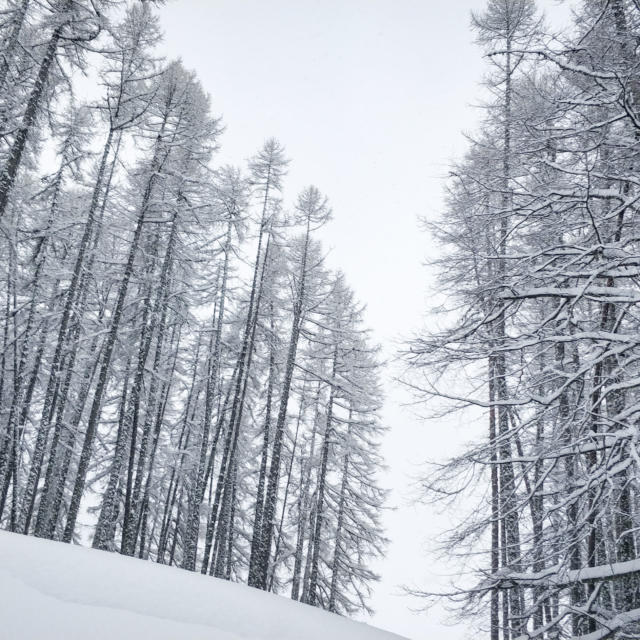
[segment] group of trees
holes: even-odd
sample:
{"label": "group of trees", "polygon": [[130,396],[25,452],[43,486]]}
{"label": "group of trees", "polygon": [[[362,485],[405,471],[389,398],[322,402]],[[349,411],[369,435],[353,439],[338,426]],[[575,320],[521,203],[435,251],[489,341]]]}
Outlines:
{"label": "group of trees", "polygon": [[[154,3],[113,0],[10,0],[0,12],[0,523],[8,530],[69,542],[74,541],[247,583],[343,614],[367,608],[370,585],[377,577],[368,567],[384,546],[379,517],[385,494],[378,486],[381,393],[378,356],[363,325],[362,311],[340,273],[328,271],[315,232],[331,217],[327,201],[314,186],[303,190],[291,208],[281,202],[288,161],[280,143],[269,139],[245,168],[215,165],[212,159],[222,129],[197,78],[178,62],[165,63],[153,54],[159,35]],[[99,89],[87,104],[78,99],[88,79]]]}
{"label": "group of trees", "polygon": [[575,8],[572,25],[553,38],[530,0],[489,0],[486,10],[472,19],[492,70],[486,81],[490,96],[480,130],[470,142],[468,153],[451,174],[446,211],[432,228],[444,248],[438,262],[442,291],[449,297],[443,308],[445,328],[415,338],[406,353],[412,386],[433,400],[435,413],[466,411],[474,423],[482,414],[487,433],[462,454],[425,478],[425,490],[432,499],[480,496],[478,505],[447,539],[456,551],[466,556],[476,575],[448,595],[463,601],[466,610],[480,615],[490,638],[586,638],[640,638],[640,281],[639,199],[640,195],[640,3],[629,0],[584,0]]}

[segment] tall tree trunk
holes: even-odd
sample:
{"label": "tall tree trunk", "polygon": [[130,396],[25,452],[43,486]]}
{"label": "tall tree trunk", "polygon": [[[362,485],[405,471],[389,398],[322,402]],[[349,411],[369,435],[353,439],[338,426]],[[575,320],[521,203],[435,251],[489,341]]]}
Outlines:
{"label": "tall tree trunk", "polygon": [[[155,396],[157,383],[157,369],[163,347],[164,336],[166,325],[166,312],[168,300],[168,290],[178,224],[176,211],[173,216],[168,244],[161,270],[157,296],[151,316],[150,323],[146,337],[144,360],[146,362],[153,335],[157,332],[157,344],[155,360],[150,382],[149,401],[151,402]],[[123,529],[123,539],[121,552],[126,555],[134,555],[136,543],[135,537],[138,525],[140,492],[142,487],[142,478],[146,464],[153,414],[151,404],[146,410],[134,484],[129,507],[125,514]],[[142,375],[139,382],[142,388]],[[145,372],[143,362],[142,374]]]}
{"label": "tall tree trunk", "polygon": [[44,397],[41,420],[37,432],[29,474],[22,500],[22,507],[18,527],[23,532],[32,513],[37,485],[39,481],[51,423],[55,408],[55,400],[59,387],[59,379],[63,369],[64,351],[68,335],[70,323],[75,312],[79,286],[83,276],[87,250],[93,232],[95,213],[98,207],[102,186],[113,138],[113,131],[110,131],[105,144],[84,229],[66,297],[54,354],[52,359],[50,373]]}
{"label": "tall tree trunk", "polygon": [[299,282],[297,294],[294,303],[292,325],[282,386],[279,409],[274,432],[274,439],[263,518],[263,540],[262,544],[263,554],[261,565],[256,572],[256,586],[265,590],[268,574],[268,566],[271,550],[274,527],[283,440],[290,392],[305,303],[308,248],[310,240],[310,218],[308,217],[299,274]]}
{"label": "tall tree trunk", "polygon": [[317,592],[319,569],[319,559],[324,513],[324,498],[329,452],[333,430],[333,406],[335,394],[336,377],[338,354],[338,348],[337,343],[334,349],[330,392],[327,410],[327,416],[323,444],[317,491],[315,527],[313,534],[313,552],[309,587],[308,604],[315,606],[317,601]]}
{"label": "tall tree trunk", "polygon": [[[62,385],[55,390],[55,399],[51,407],[56,409],[53,439],[45,475],[45,480],[38,512],[39,523],[36,521],[36,535],[43,537],[53,537],[66,481],[76,435],[97,365],[96,355],[102,347],[98,334],[93,338],[89,352],[82,383],[76,401],[76,407],[70,421],[70,426],[64,426],[63,422],[79,341],[70,335],[63,338],[71,344],[69,352],[64,355],[59,372],[66,369],[66,375]],[[109,171],[104,184],[104,192],[97,217],[93,201],[91,214],[93,231],[88,240],[88,256],[85,264],[81,265],[82,270],[75,294],[74,307],[71,332],[80,333],[82,318],[89,294],[89,283],[91,279],[102,228],[102,224],[121,143],[121,136],[118,135]],[[102,323],[108,302],[108,296],[99,309],[98,324]],[[64,428],[67,433],[59,454],[57,446]],[[25,524],[28,528],[31,516],[28,512]],[[108,141],[105,148],[110,152],[112,142]],[[66,305],[72,293],[71,286],[67,296]],[[30,505],[33,510],[35,494]],[[103,162],[108,158],[108,154],[103,156]],[[102,184],[102,176],[98,182]],[[94,189],[94,196],[98,193]]]}
{"label": "tall tree trunk", "polygon": [[299,498],[297,538],[292,583],[292,588],[291,599],[298,600],[300,593],[300,588],[303,557],[304,542],[306,538],[309,509],[311,480],[313,461],[315,454],[315,443],[319,418],[320,381],[317,383],[314,405],[315,413],[313,422],[310,442],[308,459],[304,465],[301,465],[301,474],[300,478],[301,494]]}
{"label": "tall tree trunk", "polygon": [[[209,446],[209,435],[212,416],[213,399],[220,368],[222,337],[229,268],[229,261],[231,245],[232,221],[230,218],[227,227],[220,297],[213,348],[210,347],[208,360],[204,416],[200,451],[192,495],[192,501],[189,506],[187,523],[188,529],[188,546],[185,555],[185,568],[194,571],[197,551],[197,539],[199,534],[200,512],[206,486],[207,464],[207,453]],[[215,455],[215,448],[220,430],[216,431],[211,456]]]}
{"label": "tall tree trunk", "polygon": [[339,494],[337,524],[336,529],[334,555],[331,570],[331,578],[328,608],[330,612],[336,612],[336,605],[340,564],[341,544],[341,537],[344,524],[344,516],[349,465],[350,451],[350,441],[352,430],[352,411],[350,407],[349,414],[347,432],[345,441],[346,445],[346,450],[344,454],[341,485]]}
{"label": "tall tree trunk", "polygon": [[153,159],[151,163],[151,172],[144,191],[136,225],[112,317],[111,326],[105,341],[105,346],[101,362],[97,383],[89,416],[68,515],[63,538],[65,542],[71,541],[75,526],[86,478],[95,435],[100,417],[102,398],[107,386],[109,369],[130,280],[133,274],[135,260],[139,246],[146,215],[156,179],[163,162],[160,158],[162,136],[166,125],[168,114],[166,114],[156,141]]}
{"label": "tall tree trunk", "polygon": [[128,356],[124,373],[114,456],[110,466],[108,482],[102,497],[102,503],[92,543],[93,548],[113,551],[116,525],[117,501],[119,497],[118,488],[122,466],[121,462],[125,454],[127,439],[127,434],[125,425],[127,408],[131,362],[131,355]]}
{"label": "tall tree trunk", "polygon": [[[174,355],[171,367],[160,392],[160,401],[157,408],[153,432],[153,436],[141,506],[140,523],[137,532],[137,536],[140,536],[140,558],[144,558],[150,494],[157,449],[165,413],[171,392],[171,386],[174,379],[175,370],[178,356],[181,336],[181,325],[174,325],[171,340],[171,344]],[[153,530],[155,530],[155,524],[157,520],[157,513],[154,521]],[[177,344],[176,341],[176,331],[177,333]]]}
{"label": "tall tree trunk", "polygon": [[236,364],[237,371],[234,389],[234,395],[229,422],[215,499],[208,519],[205,537],[205,547],[202,568],[202,574],[207,572],[220,500],[227,466],[232,460],[230,456],[235,449],[244,407],[244,401],[253,352],[253,346],[259,311],[269,254],[269,250],[271,239],[271,233],[269,233],[263,259],[260,259],[261,255],[262,229],[261,230],[258,247],[247,316],[241,349]]}
{"label": "tall tree trunk", "polygon": [[[497,575],[500,566],[500,549],[499,530],[500,522],[499,499],[498,464],[498,457],[496,443],[496,411],[494,403],[495,399],[495,370],[494,359],[490,356],[488,369],[489,383],[489,398],[490,402],[489,417],[489,439],[491,451],[491,570],[493,575]],[[490,640],[499,640],[500,621],[499,616],[499,594],[498,589],[493,589],[491,593],[490,614]]]}
{"label": "tall tree trunk", "polygon": [[272,591],[279,558],[279,555],[283,532],[284,523],[284,519],[288,509],[288,499],[291,483],[293,467],[297,448],[299,432],[303,417],[306,410],[305,403],[307,378],[305,376],[302,387],[298,414],[296,422],[296,427],[294,435],[291,455],[287,471],[287,481],[286,481],[278,527],[274,552],[274,557],[269,572],[267,590]]}
{"label": "tall tree trunk", "polygon": [[[246,361],[242,357],[238,362],[238,371],[236,381],[234,398],[219,472],[214,501],[209,515],[205,537],[205,546],[203,562],[201,572],[206,573],[213,540],[213,536],[217,521],[218,513],[221,503],[221,499],[226,498],[222,506],[227,506],[230,497],[228,481],[234,469],[237,444],[241,427],[245,399],[248,382],[248,373],[251,368],[251,363],[253,355],[255,334],[262,292],[262,279],[261,279],[256,306],[255,315],[247,341]],[[211,562],[210,571],[211,576],[215,568],[215,562]],[[244,379],[243,384],[238,388],[242,375]],[[215,541],[220,542],[219,534]],[[226,489],[224,497],[222,492]],[[244,348],[240,355],[243,356]]]}
{"label": "tall tree trunk", "polygon": [[27,11],[29,6],[30,0],[23,0],[18,8],[14,10],[16,14],[13,19],[13,26],[7,39],[6,44],[3,48],[0,54],[0,91],[4,92],[5,84],[10,65],[15,56],[16,51],[20,34],[25,21]]}
{"label": "tall tree trunk", "polygon": [[[41,239],[34,259],[35,263],[32,292],[32,298],[22,341],[18,363],[14,376],[14,391],[11,402],[6,430],[0,438],[0,485],[3,489],[0,498],[0,516],[3,511],[6,498],[6,477],[13,467],[13,451],[17,451],[18,423],[23,401],[23,393],[25,370],[31,347],[32,336],[38,311],[40,300],[39,294],[46,258],[47,234]],[[66,149],[63,153],[63,163],[57,173],[53,188],[53,193],[47,223],[47,232],[50,230],[57,213],[60,192],[66,155]]]}
{"label": "tall tree trunk", "polygon": [[[504,307],[499,312],[495,327],[497,352],[494,356],[495,362],[495,392],[498,405],[498,422],[500,469],[500,511],[504,530],[506,566],[515,571],[519,571],[521,558],[519,525],[518,521],[516,487],[512,459],[512,449],[510,439],[506,356],[500,349],[506,333],[506,321]],[[506,281],[506,265],[505,260],[509,229],[508,214],[514,202],[511,194],[512,156],[511,144],[512,128],[512,78],[513,74],[512,53],[512,25],[507,23],[505,30],[507,34],[505,49],[504,90],[504,117],[502,167],[502,208],[499,233],[497,269],[498,286]],[[523,617],[522,590],[515,586],[508,591],[510,620],[503,620],[503,627],[510,630],[510,636],[517,638],[526,627],[526,621]],[[507,21],[511,15],[507,11]]]}
{"label": "tall tree trunk", "polygon": [[[38,114],[40,103],[59,44],[65,24],[61,22],[53,31],[48,42],[35,82],[28,100],[21,124],[18,129],[10,151],[7,163],[0,177],[0,220],[4,216],[8,203],[10,192],[14,184],[29,134]],[[65,0],[57,14],[62,15],[72,7],[72,0]]]}
{"label": "tall tree trunk", "polygon": [[269,354],[269,366],[266,401],[265,420],[263,430],[263,438],[261,460],[254,513],[249,565],[248,586],[258,586],[257,582],[256,569],[263,563],[262,556],[264,552],[262,545],[264,539],[262,533],[262,520],[264,505],[264,497],[270,435],[272,402],[275,372],[275,362],[274,327],[273,304],[271,301],[270,306],[270,317],[271,339]]}

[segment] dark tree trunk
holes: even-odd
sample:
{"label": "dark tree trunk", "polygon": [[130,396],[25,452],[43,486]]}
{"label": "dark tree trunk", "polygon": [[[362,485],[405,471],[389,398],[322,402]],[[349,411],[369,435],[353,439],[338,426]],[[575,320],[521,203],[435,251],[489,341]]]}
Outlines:
{"label": "dark tree trunk", "polygon": [[279,409],[274,432],[274,439],[263,518],[263,535],[261,564],[256,573],[256,586],[262,589],[266,588],[269,561],[275,524],[275,517],[282,450],[289,398],[303,316],[306,288],[307,260],[310,237],[310,219],[307,219],[307,225],[299,273],[299,286],[294,304],[292,325],[282,386]]}
{"label": "dark tree trunk", "polygon": [[73,534],[86,479],[96,431],[100,417],[102,398],[107,386],[109,369],[130,280],[133,274],[135,260],[141,239],[144,222],[155,181],[162,164],[160,157],[160,146],[167,117],[166,114],[157,139],[149,178],[143,195],[136,225],[112,317],[111,327],[105,341],[105,345],[99,370],[98,379],[89,416],[68,515],[63,539],[66,543],[71,541]]}
{"label": "dark tree trunk", "polygon": [[20,34],[24,23],[30,0],[23,0],[16,12],[16,14],[13,20],[13,26],[7,39],[5,47],[0,55],[1,59],[0,64],[0,91],[4,92],[5,83],[11,62],[15,56],[15,52],[17,47]]}
{"label": "dark tree trunk", "polygon": [[[36,80],[28,100],[21,124],[18,129],[10,151],[7,163],[0,177],[0,220],[4,216],[8,203],[9,195],[15,181],[29,134],[38,114],[41,100],[65,25],[61,23],[53,31],[47,45],[44,56],[41,62]],[[72,7],[72,0],[67,0],[58,11],[61,15]]]}
{"label": "dark tree trunk", "polygon": [[336,375],[338,355],[338,349],[337,344],[334,350],[332,370],[330,394],[327,409],[327,418],[323,442],[321,461],[317,491],[315,527],[313,534],[313,552],[309,587],[308,604],[315,606],[317,601],[317,592],[319,568],[319,560],[324,512],[324,499],[327,468],[333,430],[332,422],[333,418],[333,405],[335,394]]}

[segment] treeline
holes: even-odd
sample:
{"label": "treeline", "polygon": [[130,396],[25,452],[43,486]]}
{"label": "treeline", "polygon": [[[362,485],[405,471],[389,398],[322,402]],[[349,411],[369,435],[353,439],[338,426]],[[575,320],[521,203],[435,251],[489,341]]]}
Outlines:
{"label": "treeline", "polygon": [[531,0],[489,0],[485,11],[473,16],[473,25],[491,70],[486,83],[488,94],[482,125],[470,141],[468,155],[452,170],[445,212],[431,228],[443,247],[438,266],[441,290],[447,296],[442,323],[446,328],[416,337],[407,351],[412,383],[434,402],[435,413],[463,411],[473,420],[483,414],[486,434],[465,452],[424,479],[427,497],[481,497],[447,539],[448,546],[466,558],[475,578],[462,579],[450,595],[463,603],[462,615],[474,614],[490,639],[539,638],[640,638],[640,401],[640,218],[638,208],[640,193],[640,4],[627,0],[585,0],[576,7],[572,23],[553,37]]}
{"label": "treeline", "polygon": [[[378,356],[362,323],[362,310],[341,275],[327,269],[315,232],[331,217],[326,198],[314,187],[306,188],[288,208],[281,198],[288,162],[282,145],[269,139],[244,168],[216,165],[214,157],[222,127],[196,77],[178,62],[165,63],[153,54],[160,36],[153,3],[106,0],[17,0],[6,3],[0,14],[0,515],[4,529],[89,545],[242,582],[343,614],[364,610],[375,575],[368,566],[384,546],[379,519],[385,493],[378,486],[381,393]],[[85,105],[77,98],[87,78],[98,85],[97,97]]]}

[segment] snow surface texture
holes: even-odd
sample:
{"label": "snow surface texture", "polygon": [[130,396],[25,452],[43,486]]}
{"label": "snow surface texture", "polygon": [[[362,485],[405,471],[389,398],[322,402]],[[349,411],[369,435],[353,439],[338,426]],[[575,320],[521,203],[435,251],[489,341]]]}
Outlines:
{"label": "snow surface texture", "polygon": [[170,567],[105,552],[0,531],[0,639],[5,640],[147,640],[402,640],[399,636],[305,605],[242,585]]}

